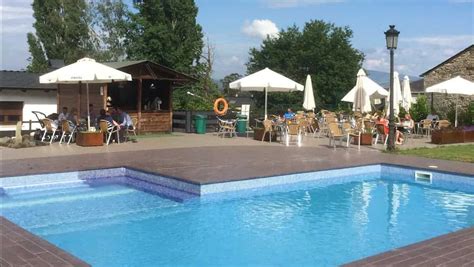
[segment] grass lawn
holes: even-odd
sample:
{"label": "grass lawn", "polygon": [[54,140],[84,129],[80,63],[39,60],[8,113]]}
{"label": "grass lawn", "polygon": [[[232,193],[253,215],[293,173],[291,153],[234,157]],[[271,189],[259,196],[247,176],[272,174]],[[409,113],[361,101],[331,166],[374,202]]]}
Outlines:
{"label": "grass lawn", "polygon": [[176,133],[172,132],[173,133],[158,133],[144,134],[140,134],[135,137],[136,136],[130,136],[131,138],[135,138],[139,140],[142,139],[154,138],[171,137],[175,137],[184,135],[180,133]]}
{"label": "grass lawn", "polygon": [[397,153],[405,155],[412,155],[416,156],[432,158],[459,161],[470,162],[474,163],[474,145],[472,144],[470,145],[460,145],[446,146],[442,146],[435,148],[418,148],[398,151],[400,152]]}

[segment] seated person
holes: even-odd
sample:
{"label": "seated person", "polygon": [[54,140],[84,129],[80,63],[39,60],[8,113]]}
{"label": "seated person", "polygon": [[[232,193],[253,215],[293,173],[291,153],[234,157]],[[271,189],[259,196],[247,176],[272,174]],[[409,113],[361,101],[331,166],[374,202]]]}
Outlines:
{"label": "seated person", "polygon": [[426,119],[428,120],[435,121],[439,120],[439,116],[433,112],[431,112],[431,113],[427,115]]}
{"label": "seated person", "polygon": [[68,120],[68,119],[70,116],[69,112],[68,114],[68,109],[67,107],[63,107],[63,108],[62,112],[58,115],[58,119],[56,119],[60,122],[64,120]]}
{"label": "seated person", "polygon": [[105,120],[109,122],[113,125],[119,128],[120,130],[120,125],[114,120],[113,119],[110,115],[106,113],[105,109],[102,109],[101,108],[99,117],[97,118],[97,122],[100,126],[100,120]]}
{"label": "seated person", "polygon": [[[383,124],[384,126],[384,134],[387,135],[389,134],[389,122],[384,115],[381,115],[376,118],[376,124]],[[397,129],[396,128],[396,133],[395,140],[396,144],[400,145],[402,144],[404,140],[403,137],[404,137],[402,133]]]}
{"label": "seated person", "polygon": [[283,118],[284,116],[285,120],[290,120],[294,118],[295,116],[295,112],[294,114],[290,108],[288,108],[288,111],[284,114]]}
{"label": "seated person", "polygon": [[412,131],[415,125],[414,121],[411,117],[411,115],[407,113],[405,116],[404,120],[402,124],[405,129],[409,131]]}

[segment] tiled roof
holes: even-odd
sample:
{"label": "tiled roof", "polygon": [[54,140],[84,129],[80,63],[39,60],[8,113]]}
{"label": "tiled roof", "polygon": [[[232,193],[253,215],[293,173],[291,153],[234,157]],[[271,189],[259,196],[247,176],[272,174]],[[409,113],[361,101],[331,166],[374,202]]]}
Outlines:
{"label": "tiled roof", "polygon": [[57,85],[53,84],[39,84],[39,77],[41,74],[27,72],[25,71],[14,71],[2,70],[0,73],[0,89],[18,89],[22,90],[27,89],[34,89],[43,90],[48,89],[53,90],[57,89]]}

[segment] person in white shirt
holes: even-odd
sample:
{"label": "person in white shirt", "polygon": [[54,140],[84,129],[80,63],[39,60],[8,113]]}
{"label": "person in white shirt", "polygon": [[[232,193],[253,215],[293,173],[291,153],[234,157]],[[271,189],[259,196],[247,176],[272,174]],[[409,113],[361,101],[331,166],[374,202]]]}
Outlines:
{"label": "person in white shirt", "polygon": [[63,109],[61,113],[60,113],[58,117],[58,121],[60,122],[64,120],[68,120],[70,116],[68,112],[68,108],[67,107],[63,107]]}

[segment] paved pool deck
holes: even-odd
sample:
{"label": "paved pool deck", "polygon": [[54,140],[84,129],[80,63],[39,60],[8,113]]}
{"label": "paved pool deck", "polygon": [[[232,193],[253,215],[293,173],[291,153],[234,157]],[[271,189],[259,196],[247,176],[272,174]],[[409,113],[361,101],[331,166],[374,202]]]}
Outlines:
{"label": "paved pool deck", "polygon": [[[356,146],[329,148],[327,138],[305,138],[302,147],[291,146],[287,147],[277,143],[260,142],[247,138],[222,139],[212,135],[177,135],[140,139],[138,143],[113,144],[109,146],[86,148],[73,145],[64,145],[54,144],[50,146],[14,150],[0,147],[0,178],[12,176],[117,167],[127,167],[177,178],[194,183],[205,184],[254,178],[299,172],[315,171],[373,164],[385,163],[417,168],[426,169],[436,166],[435,170],[460,173],[474,176],[474,164],[383,153],[380,148],[364,147],[359,151]],[[450,238],[445,238],[444,252],[451,250],[453,253],[459,250],[466,252],[474,251],[474,231],[467,231],[468,241],[455,246],[448,246]],[[426,244],[422,244],[416,250],[410,249],[410,255],[421,261],[414,260],[405,266],[420,264],[426,259],[426,255],[418,254],[414,251],[424,252]],[[392,262],[389,256],[382,266],[391,266],[399,263],[400,257],[394,257]],[[375,261],[366,266],[379,266]],[[5,253],[2,246],[0,257]],[[365,266],[363,261],[356,266]],[[442,266],[461,266],[448,264]],[[400,253],[403,248],[395,252]]]}

